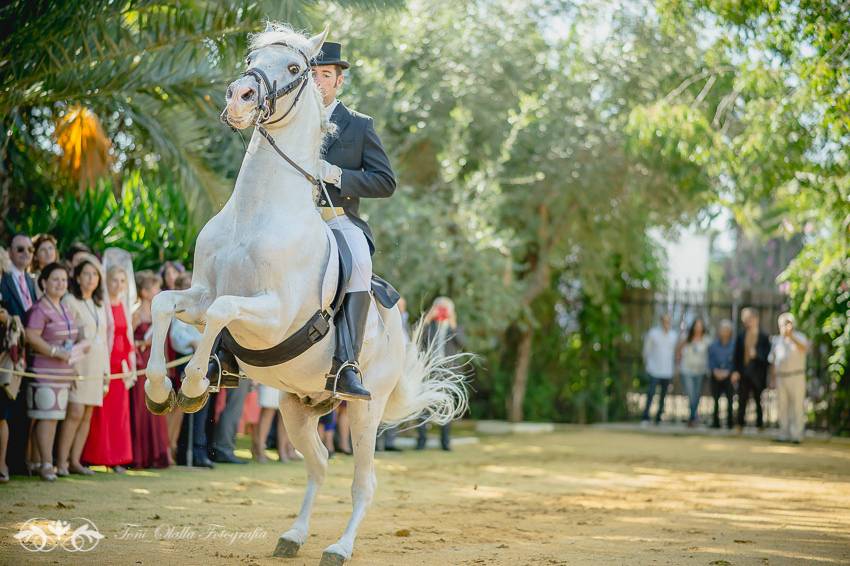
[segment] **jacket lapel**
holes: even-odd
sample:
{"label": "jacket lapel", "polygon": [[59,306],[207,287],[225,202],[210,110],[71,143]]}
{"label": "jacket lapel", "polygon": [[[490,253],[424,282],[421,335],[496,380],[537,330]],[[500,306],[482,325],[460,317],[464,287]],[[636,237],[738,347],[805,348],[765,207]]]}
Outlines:
{"label": "jacket lapel", "polygon": [[0,293],[2,293],[3,298],[11,307],[13,303],[19,312],[24,312],[24,305],[17,289],[17,287],[13,279],[11,272],[5,272],[2,277],[2,285],[0,285]]}
{"label": "jacket lapel", "polygon": [[335,134],[327,142],[325,153],[326,155],[336,143],[350,123],[352,116],[348,109],[344,106],[342,102],[339,102],[331,115],[330,120],[337,128]]}

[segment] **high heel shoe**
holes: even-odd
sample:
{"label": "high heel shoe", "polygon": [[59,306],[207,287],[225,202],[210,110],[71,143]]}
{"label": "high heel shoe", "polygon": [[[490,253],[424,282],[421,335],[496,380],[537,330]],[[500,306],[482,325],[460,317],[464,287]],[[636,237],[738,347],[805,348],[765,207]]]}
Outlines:
{"label": "high heel shoe", "polygon": [[56,480],[57,478],[53,465],[48,463],[43,463],[39,471],[39,474],[42,480],[52,482]]}

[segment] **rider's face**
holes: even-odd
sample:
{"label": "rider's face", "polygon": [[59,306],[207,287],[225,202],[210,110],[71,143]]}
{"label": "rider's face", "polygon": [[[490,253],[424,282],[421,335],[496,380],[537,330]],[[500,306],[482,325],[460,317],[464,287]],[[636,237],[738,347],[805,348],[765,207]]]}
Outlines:
{"label": "rider's face", "polygon": [[338,92],[344,81],[344,76],[341,69],[335,65],[321,65],[314,67],[313,72],[314,80],[319,87],[322,93],[325,106],[329,105],[336,97]]}

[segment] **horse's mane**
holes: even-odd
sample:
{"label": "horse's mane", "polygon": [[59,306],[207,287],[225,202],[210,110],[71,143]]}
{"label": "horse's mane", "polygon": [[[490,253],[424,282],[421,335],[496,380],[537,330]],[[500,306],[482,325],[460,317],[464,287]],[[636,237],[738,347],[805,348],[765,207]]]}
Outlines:
{"label": "horse's mane", "polygon": [[[248,35],[249,50],[253,51],[277,42],[285,43],[301,51],[308,58],[312,49],[307,35],[296,31],[287,24],[269,21],[265,31]],[[315,82],[311,79],[306,91],[318,107],[322,118],[321,127],[323,138],[335,132],[336,126],[330,122],[328,114],[322,100],[322,96]]]}

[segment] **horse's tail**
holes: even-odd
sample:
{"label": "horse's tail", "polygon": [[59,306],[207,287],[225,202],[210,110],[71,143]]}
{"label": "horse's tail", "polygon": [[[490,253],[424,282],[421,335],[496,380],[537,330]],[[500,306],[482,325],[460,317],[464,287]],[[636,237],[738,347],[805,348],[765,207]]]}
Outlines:
{"label": "horse's tail", "polygon": [[433,422],[437,424],[446,424],[463,415],[468,407],[468,397],[466,385],[467,377],[463,370],[472,356],[466,353],[447,355],[441,353],[442,349],[435,339],[423,349],[419,347],[425,326],[420,323],[415,330],[413,338],[406,345],[404,365],[404,372],[391,394],[386,406],[382,421],[387,426],[395,426],[419,415],[424,422]]}

